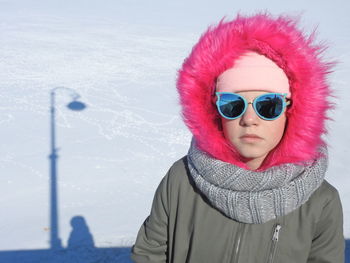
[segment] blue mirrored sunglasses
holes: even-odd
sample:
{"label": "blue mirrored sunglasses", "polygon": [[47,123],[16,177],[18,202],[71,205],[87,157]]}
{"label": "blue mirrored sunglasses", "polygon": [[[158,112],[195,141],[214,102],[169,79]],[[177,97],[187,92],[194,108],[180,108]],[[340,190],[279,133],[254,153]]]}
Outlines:
{"label": "blue mirrored sunglasses", "polygon": [[253,102],[248,102],[244,97],[240,95],[235,93],[225,92],[216,92],[217,99],[216,103],[218,111],[222,117],[232,120],[241,117],[245,112],[247,110],[248,104],[252,104],[254,109],[256,113],[261,119],[268,120],[274,120],[281,116],[284,111],[286,106],[290,104],[290,100],[286,98],[287,94],[283,93],[266,93],[259,96],[254,99]]}

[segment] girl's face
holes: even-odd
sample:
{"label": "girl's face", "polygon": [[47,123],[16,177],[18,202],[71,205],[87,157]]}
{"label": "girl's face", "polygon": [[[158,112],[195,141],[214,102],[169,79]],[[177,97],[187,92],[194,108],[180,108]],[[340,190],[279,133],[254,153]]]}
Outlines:
{"label": "girl's face", "polygon": [[[257,96],[270,92],[276,92],[290,94],[289,83],[288,78],[282,69],[280,68],[271,60],[262,55],[252,52],[248,52],[235,61],[234,66],[221,74],[217,79],[216,88],[216,92],[232,92],[237,93],[244,97],[248,102],[252,102]],[[278,119],[268,121],[260,118],[254,111],[252,104],[248,104],[246,112],[239,118],[233,120],[229,120],[221,117],[224,135],[240,154],[248,166],[253,169],[257,169],[261,164],[267,155],[280,141],[284,132],[286,121],[285,111]],[[254,135],[259,137],[257,138],[243,137],[248,135]]]}
{"label": "girl's face", "polygon": [[[245,113],[239,119],[229,120],[221,117],[223,130],[225,136],[240,154],[243,157],[247,159],[247,165],[253,169],[257,169],[271,150],[279,143],[283,135],[286,123],[286,119],[285,112],[276,120],[269,121],[261,119],[254,111],[252,104],[249,104]],[[258,96],[268,92],[260,91],[246,91],[242,92],[235,92],[246,98],[247,102],[251,102]],[[260,137],[258,138],[243,137],[247,135],[254,135]]]}

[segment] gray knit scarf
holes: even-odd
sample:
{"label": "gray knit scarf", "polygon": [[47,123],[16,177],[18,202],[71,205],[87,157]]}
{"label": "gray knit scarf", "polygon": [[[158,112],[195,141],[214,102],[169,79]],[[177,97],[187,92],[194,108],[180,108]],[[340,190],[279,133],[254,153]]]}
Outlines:
{"label": "gray knit scarf", "polygon": [[241,168],[235,165],[221,161],[211,157],[197,148],[193,138],[187,157],[190,172],[191,176],[194,180],[196,186],[208,199],[213,206],[230,218],[240,222],[258,224],[264,223],[272,219],[285,215],[299,207],[306,202],[314,191],[320,186],[324,179],[328,164],[328,155],[326,145],[319,148],[320,153],[318,158],[312,161],[295,164],[291,163],[274,166],[264,171],[258,172]]}

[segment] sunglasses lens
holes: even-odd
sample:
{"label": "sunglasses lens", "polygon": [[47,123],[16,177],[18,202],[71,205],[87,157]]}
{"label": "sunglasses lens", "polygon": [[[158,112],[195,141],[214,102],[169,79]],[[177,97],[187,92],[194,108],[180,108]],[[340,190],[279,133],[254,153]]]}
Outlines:
{"label": "sunglasses lens", "polygon": [[258,98],[255,104],[256,110],[263,118],[268,119],[274,119],[280,116],[283,111],[283,99],[280,95],[274,94],[265,94],[267,95],[263,95]]}
{"label": "sunglasses lens", "polygon": [[220,94],[220,97],[218,101],[218,106],[221,113],[224,117],[233,119],[238,117],[243,113],[245,106],[244,100],[241,97],[234,94]]}

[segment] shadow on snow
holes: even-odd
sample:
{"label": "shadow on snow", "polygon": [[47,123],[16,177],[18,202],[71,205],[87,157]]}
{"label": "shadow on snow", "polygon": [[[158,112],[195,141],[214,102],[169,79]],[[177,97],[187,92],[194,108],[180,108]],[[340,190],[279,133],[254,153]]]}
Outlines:
{"label": "shadow on snow", "polygon": [[[60,247],[45,249],[23,250],[0,251],[0,263],[50,263],[89,263],[106,262],[114,263],[118,262],[123,263],[133,262],[130,259],[130,248],[126,247],[121,247],[99,248],[95,247],[93,237],[83,216],[76,216],[71,219],[71,225],[72,229],[68,239],[67,246],[66,248]],[[58,243],[61,244],[60,239],[58,239]]]}
{"label": "shadow on snow", "polygon": [[55,250],[51,249],[23,250],[4,251],[0,251],[0,262],[5,263],[74,263],[131,263],[130,254],[130,248],[89,248],[82,247],[78,248],[67,248]]}
{"label": "shadow on snow", "polygon": [[50,194],[49,198],[50,206],[50,235],[49,240],[50,248],[45,249],[0,251],[0,263],[39,263],[43,262],[58,263],[73,263],[122,262],[120,263],[132,262],[130,259],[130,252],[131,248],[125,247],[121,247],[99,248],[95,247],[93,237],[83,216],[74,216],[71,221],[72,230],[69,237],[66,248],[63,247],[59,234],[59,218],[58,214],[59,209],[58,198],[57,179],[58,175],[57,170],[58,149],[56,146],[56,118],[55,95],[58,90],[63,90],[69,92],[73,100],[67,105],[68,109],[75,111],[80,111],[86,108],[85,104],[77,100],[80,96],[72,89],[64,87],[57,87],[51,90],[50,97],[51,101],[50,112],[50,144],[51,152],[49,156],[50,164],[49,184]]}

